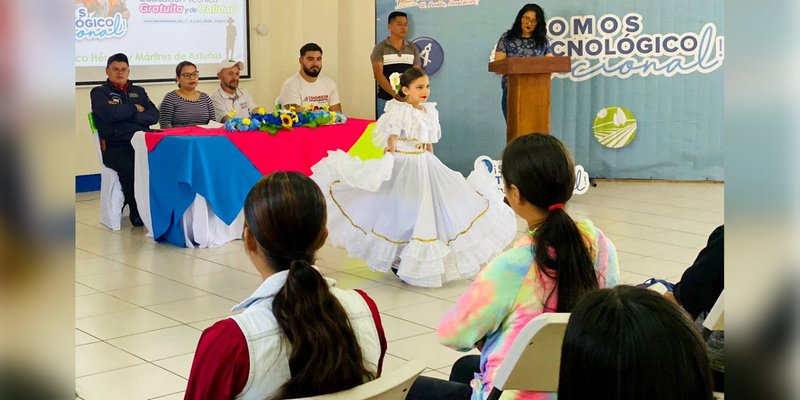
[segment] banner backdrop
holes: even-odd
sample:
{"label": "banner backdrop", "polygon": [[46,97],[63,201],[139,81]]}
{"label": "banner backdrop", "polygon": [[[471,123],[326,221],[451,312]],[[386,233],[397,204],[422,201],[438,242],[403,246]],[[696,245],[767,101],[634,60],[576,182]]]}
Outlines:
{"label": "banner backdrop", "polygon": [[74,23],[76,82],[80,84],[103,82],[106,78],[104,73],[107,57],[119,52],[126,53],[133,71],[131,78],[138,82],[160,80],[170,81],[176,79],[175,68],[180,61],[187,60],[196,64],[201,78],[216,78],[217,68],[220,62],[227,59],[241,60],[246,64],[240,75],[248,76],[248,43],[247,0],[75,0]]}
{"label": "banner backdrop", "polygon": [[[592,177],[688,180],[723,180],[723,84],[724,32],[722,0],[680,1],[607,0],[596,2],[577,0],[539,0],[548,21],[548,34],[554,54],[572,57],[572,72],[552,76],[551,133],[565,142]],[[376,0],[376,42],[388,37],[387,18],[390,11],[401,10],[409,15],[409,39],[420,48],[424,66],[431,76],[432,101],[438,102],[444,139],[434,148],[438,156],[451,167],[465,173],[472,169],[475,158],[482,154],[497,158],[505,144],[505,126],[500,105],[500,77],[488,72],[487,66],[500,35],[510,28],[524,1],[494,0]]]}

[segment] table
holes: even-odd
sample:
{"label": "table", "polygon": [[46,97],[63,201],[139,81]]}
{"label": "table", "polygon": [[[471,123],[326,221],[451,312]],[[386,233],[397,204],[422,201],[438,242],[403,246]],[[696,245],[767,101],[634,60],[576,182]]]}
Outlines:
{"label": "table", "polygon": [[200,127],[174,128],[161,133],[137,132],[131,141],[135,151],[135,194],[139,210],[150,237],[157,241],[167,241],[179,246],[194,247],[215,247],[241,237],[243,224],[242,207],[250,188],[263,176],[275,171],[296,171],[310,176],[312,167],[330,151],[341,149],[365,159],[378,157],[383,153],[370,142],[374,121],[350,118],[345,124],[324,126],[316,128],[295,128],[291,131],[280,131],[274,136],[264,132],[226,132],[224,128],[208,129]]}

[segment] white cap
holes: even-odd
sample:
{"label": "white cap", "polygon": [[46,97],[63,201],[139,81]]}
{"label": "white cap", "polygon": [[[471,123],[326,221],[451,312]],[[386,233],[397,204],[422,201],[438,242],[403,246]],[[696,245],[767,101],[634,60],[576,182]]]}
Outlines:
{"label": "white cap", "polygon": [[218,72],[222,71],[223,69],[230,68],[234,66],[238,66],[240,70],[244,70],[244,65],[242,61],[229,60],[225,60],[220,64],[218,68]]}

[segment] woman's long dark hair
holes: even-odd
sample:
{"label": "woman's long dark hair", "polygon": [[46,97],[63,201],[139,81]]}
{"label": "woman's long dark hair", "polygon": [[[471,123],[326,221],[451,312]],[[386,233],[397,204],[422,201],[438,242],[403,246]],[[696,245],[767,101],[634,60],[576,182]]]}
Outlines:
{"label": "woman's long dark hair", "polygon": [[537,23],[532,33],[531,40],[533,40],[536,48],[544,47],[548,45],[547,34],[547,22],[542,8],[538,4],[529,3],[522,7],[518,13],[512,27],[507,32],[507,36],[510,38],[522,38],[522,19],[524,14],[530,11],[534,11],[537,19]]}
{"label": "woman's long dark hair", "polygon": [[346,390],[373,379],[375,375],[366,369],[363,354],[345,310],[329,289],[322,275],[312,266],[316,251],[323,246],[326,238],[326,206],[322,192],[310,178],[295,172],[275,172],[261,179],[250,191],[245,202],[244,211],[247,227],[266,257],[268,264],[277,271],[289,270],[286,282],[273,301],[273,312],[282,331],[291,344],[289,359],[291,378],[282,387],[277,398],[301,398]]}
{"label": "woman's long dark hair", "polygon": [[536,207],[548,212],[546,219],[534,231],[535,263],[540,272],[553,279],[556,285],[543,301],[546,308],[553,293],[557,292],[557,308],[549,311],[568,312],[584,292],[598,288],[598,280],[589,252],[575,223],[563,208],[547,211],[551,205],[564,204],[571,198],[575,185],[574,163],[571,155],[566,147],[555,137],[545,134],[532,134],[519,137],[506,146],[503,152],[502,163],[502,174],[507,189],[513,185],[517,187],[522,198]]}
{"label": "woman's long dark hair", "polygon": [[597,290],[587,294],[573,307],[563,342],[558,393],[559,400],[593,399],[606,400],[709,400],[713,398],[711,372],[705,347],[694,326],[677,306],[653,291],[625,286],[612,289]]}

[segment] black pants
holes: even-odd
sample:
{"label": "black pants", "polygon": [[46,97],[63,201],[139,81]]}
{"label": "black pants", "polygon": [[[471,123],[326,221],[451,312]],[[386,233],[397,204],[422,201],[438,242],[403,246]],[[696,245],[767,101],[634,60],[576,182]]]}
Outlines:
{"label": "black pants", "polygon": [[439,379],[422,376],[418,377],[410,389],[406,400],[470,400],[472,393],[472,389],[469,383],[473,378],[475,373],[480,372],[480,355],[469,355],[461,358],[453,365],[449,379],[447,381]]}
{"label": "black pants", "polygon": [[118,174],[124,196],[125,202],[129,207],[131,219],[138,218],[139,215],[134,194],[134,150],[130,142],[108,142],[106,149],[103,153],[103,163],[109,168],[115,170]]}

